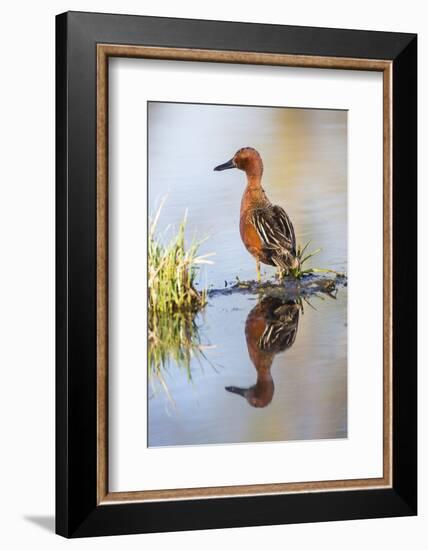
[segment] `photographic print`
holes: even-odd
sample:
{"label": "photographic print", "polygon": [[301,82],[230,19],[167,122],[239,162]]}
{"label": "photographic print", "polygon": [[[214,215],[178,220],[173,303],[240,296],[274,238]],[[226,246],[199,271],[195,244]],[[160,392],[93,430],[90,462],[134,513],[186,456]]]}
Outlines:
{"label": "photographic print", "polygon": [[347,430],[347,111],[341,110],[154,102],[148,102],[148,293],[148,443],[149,447],[346,438]]}

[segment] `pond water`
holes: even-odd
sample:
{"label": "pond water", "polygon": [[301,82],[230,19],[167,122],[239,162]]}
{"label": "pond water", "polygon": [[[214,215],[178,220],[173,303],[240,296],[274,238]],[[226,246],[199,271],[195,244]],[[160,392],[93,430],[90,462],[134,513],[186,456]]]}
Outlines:
{"label": "pond water", "polygon": [[[342,287],[332,296],[320,294],[299,305],[290,299],[265,299],[254,293],[215,294],[195,320],[197,336],[203,353],[195,353],[187,367],[171,359],[160,368],[161,376],[151,375],[149,381],[148,446],[212,444],[335,438],[347,437],[347,287]],[[214,252],[213,263],[200,272],[199,285],[217,289],[228,287],[235,280],[253,280],[256,274],[254,261],[242,244],[239,233],[239,211],[241,195],[245,187],[245,174],[237,169],[213,173],[214,166],[229,160],[240,146],[253,146],[259,151],[264,161],[263,186],[272,202],[285,208],[294,225],[298,243],[311,242],[310,249],[322,248],[321,252],[308,262],[308,266],[324,267],[343,272],[347,271],[347,112],[341,111],[149,103],[149,212],[153,217],[163,197],[167,196],[159,219],[158,230],[167,240],[187,212],[187,239],[207,237],[201,248],[201,254]],[[279,328],[279,337],[275,346],[259,346],[264,331]],[[263,280],[271,278],[275,269],[262,265]]]}

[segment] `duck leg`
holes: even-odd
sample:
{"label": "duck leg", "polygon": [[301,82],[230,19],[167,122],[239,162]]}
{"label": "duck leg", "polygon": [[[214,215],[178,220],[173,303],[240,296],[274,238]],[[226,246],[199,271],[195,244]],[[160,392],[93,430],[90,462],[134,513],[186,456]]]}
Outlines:
{"label": "duck leg", "polygon": [[260,264],[259,260],[256,260],[256,268],[257,276],[257,280],[260,284],[261,280],[260,265]]}

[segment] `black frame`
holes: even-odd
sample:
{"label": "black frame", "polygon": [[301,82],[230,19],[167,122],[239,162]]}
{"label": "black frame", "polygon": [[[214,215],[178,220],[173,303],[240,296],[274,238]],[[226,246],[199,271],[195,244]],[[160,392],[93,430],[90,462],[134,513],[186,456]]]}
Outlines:
{"label": "black frame", "polygon": [[[417,259],[417,38],[415,34],[393,33],[119,15],[69,12],[56,17],[56,301],[56,532],[66,537],[74,537],[262,525],[415,515],[417,511],[417,322],[416,297],[408,298],[407,288],[416,289]],[[97,505],[96,338],[96,43],[161,46],[387,60],[393,61],[393,431],[393,488],[155,502]]]}

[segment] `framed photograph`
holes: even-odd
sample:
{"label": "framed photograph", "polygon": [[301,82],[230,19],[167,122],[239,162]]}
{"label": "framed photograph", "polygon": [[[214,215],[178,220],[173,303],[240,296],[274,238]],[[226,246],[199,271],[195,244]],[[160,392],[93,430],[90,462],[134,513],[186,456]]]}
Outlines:
{"label": "framed photograph", "polygon": [[57,219],[56,522],[58,535],[74,537],[415,515],[417,510],[416,249],[416,142],[417,36],[410,34],[70,12],[56,16]]}

